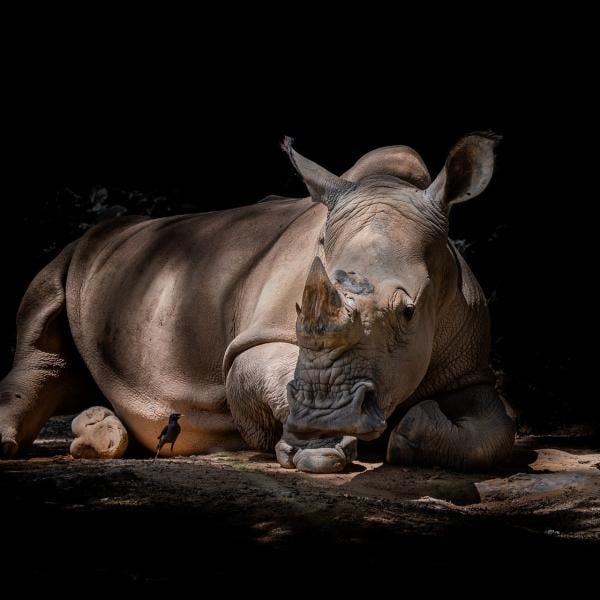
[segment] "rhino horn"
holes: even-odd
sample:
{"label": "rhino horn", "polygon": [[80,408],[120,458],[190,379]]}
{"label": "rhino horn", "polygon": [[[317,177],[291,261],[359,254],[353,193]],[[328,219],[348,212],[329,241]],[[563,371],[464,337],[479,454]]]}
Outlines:
{"label": "rhino horn", "polygon": [[294,167],[302,178],[313,200],[324,204],[331,210],[339,200],[343,196],[355,188],[356,184],[336,176],[314,162],[304,157],[295,151],[292,146],[293,142],[292,138],[286,136],[282,144],[282,148],[288,155]]}
{"label": "rhino horn", "polygon": [[343,301],[339,293],[330,280],[326,272],[324,265],[319,257],[315,257],[310,269],[305,286],[302,299],[301,316],[306,324],[324,324],[333,319],[338,315],[343,305]]}

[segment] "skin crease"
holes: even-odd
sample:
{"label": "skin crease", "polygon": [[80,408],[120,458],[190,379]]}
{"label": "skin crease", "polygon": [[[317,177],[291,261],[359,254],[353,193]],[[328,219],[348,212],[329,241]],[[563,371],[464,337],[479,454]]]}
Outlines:
{"label": "skin crease", "polygon": [[481,193],[491,177],[496,139],[486,134],[474,134],[459,141],[433,183],[418,154],[403,146],[384,148],[369,153],[340,178],[285,147],[313,197],[301,200],[278,199],[229,211],[158,219],[122,218],[93,228],[40,273],[29,289],[20,308],[19,333],[14,368],[0,384],[0,432],[5,456],[33,440],[48,416],[80,402],[81,410],[88,405],[91,388],[97,386],[131,434],[151,451],[169,413],[185,413],[175,453],[189,454],[249,447],[276,452],[282,465],[317,472],[339,471],[355,454],[354,436],[372,440],[385,430],[386,420],[399,406],[409,410],[391,436],[387,459],[408,464],[436,464],[461,469],[486,468],[505,457],[513,443],[514,429],[493,389],[488,367],[489,327],[484,297],[472,273],[447,238],[450,205]]}

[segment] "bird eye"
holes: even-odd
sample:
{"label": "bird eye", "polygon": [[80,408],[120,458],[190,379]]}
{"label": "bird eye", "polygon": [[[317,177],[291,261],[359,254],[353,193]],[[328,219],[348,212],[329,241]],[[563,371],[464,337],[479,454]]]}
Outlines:
{"label": "bird eye", "polygon": [[403,311],[403,315],[406,320],[409,321],[411,320],[414,314],[415,310],[415,306],[412,304],[408,304],[404,307]]}

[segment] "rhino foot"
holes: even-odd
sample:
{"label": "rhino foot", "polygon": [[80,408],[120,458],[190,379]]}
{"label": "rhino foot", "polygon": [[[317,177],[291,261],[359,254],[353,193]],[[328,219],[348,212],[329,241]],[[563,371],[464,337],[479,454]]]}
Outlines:
{"label": "rhino foot", "polygon": [[303,440],[284,434],[284,438],[278,442],[275,449],[278,462],[285,468],[296,468],[301,471],[311,473],[336,473],[341,471],[357,457],[357,441],[355,437],[347,436],[335,438]]}
{"label": "rhino foot", "polygon": [[19,448],[19,431],[22,421],[20,408],[23,404],[22,394],[12,391],[4,390],[0,392],[0,458],[9,459],[15,457]]}
{"label": "rhino foot", "polygon": [[18,450],[18,444],[16,440],[12,437],[8,437],[4,434],[0,434],[0,457],[9,459],[14,457]]}
{"label": "rhino foot", "polygon": [[120,420],[109,409],[102,407],[91,407],[83,412],[74,419],[71,426],[75,437],[70,447],[70,453],[75,458],[98,459],[121,458],[128,447],[128,434]]}

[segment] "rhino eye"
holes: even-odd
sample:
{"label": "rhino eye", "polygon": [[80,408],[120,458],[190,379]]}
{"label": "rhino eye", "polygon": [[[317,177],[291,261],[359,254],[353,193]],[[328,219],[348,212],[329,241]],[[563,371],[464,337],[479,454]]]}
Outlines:
{"label": "rhino eye", "polygon": [[415,310],[415,306],[412,304],[408,304],[404,307],[403,311],[403,315],[406,320],[409,321],[411,320],[414,314]]}

